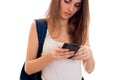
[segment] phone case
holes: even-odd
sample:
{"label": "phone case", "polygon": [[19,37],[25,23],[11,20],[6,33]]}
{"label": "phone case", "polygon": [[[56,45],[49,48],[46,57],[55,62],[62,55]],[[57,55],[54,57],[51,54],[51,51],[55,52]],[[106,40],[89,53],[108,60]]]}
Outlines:
{"label": "phone case", "polygon": [[[70,51],[75,51],[74,55],[76,52],[77,52],[80,47],[78,44],[72,43],[64,43],[62,47],[64,49],[70,49]],[[74,56],[70,57],[69,59],[73,57]]]}

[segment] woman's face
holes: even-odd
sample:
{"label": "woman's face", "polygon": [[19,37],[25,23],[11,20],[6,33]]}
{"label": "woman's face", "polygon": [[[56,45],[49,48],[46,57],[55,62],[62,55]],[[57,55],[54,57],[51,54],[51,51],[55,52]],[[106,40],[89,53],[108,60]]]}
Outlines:
{"label": "woman's face", "polygon": [[60,17],[63,19],[68,19],[74,15],[80,8],[81,2],[81,0],[60,0]]}

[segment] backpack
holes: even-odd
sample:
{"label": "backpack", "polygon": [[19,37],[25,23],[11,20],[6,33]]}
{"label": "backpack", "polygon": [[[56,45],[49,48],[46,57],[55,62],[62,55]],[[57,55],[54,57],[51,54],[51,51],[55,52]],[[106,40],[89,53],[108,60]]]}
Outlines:
{"label": "backpack", "polygon": [[[41,54],[42,50],[45,37],[47,29],[47,23],[45,19],[37,19],[35,20],[36,24],[36,26],[38,37],[38,41],[39,39],[38,43],[39,45],[37,54],[37,58],[41,56]],[[24,69],[25,65],[25,64],[24,62],[20,75],[20,80],[42,80],[40,76],[41,75],[41,71],[38,72],[30,75],[27,74]]]}

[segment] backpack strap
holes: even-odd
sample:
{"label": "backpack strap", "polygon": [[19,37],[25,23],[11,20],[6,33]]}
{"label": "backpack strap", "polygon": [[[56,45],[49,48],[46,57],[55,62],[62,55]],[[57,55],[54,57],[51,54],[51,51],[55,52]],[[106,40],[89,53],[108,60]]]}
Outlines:
{"label": "backpack strap", "polygon": [[45,37],[46,36],[47,28],[47,21],[44,19],[36,19],[35,22],[36,20],[36,25],[38,36],[38,38],[39,42],[38,40],[39,45],[38,49],[37,58],[41,56],[43,46]]}
{"label": "backpack strap", "polygon": [[[47,21],[44,19],[36,19],[35,22],[36,22],[36,26],[38,37],[38,45],[39,43],[37,54],[37,58],[41,56],[43,46],[46,34],[47,30]],[[38,72],[34,74],[33,75],[33,79],[31,80],[42,80],[40,76],[41,75],[41,71]]]}

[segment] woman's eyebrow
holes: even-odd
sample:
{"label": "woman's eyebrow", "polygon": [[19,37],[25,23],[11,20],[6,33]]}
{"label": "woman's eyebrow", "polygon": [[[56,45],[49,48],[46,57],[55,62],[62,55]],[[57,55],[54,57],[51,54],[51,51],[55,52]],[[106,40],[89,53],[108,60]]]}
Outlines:
{"label": "woman's eyebrow", "polygon": [[80,4],[81,4],[82,1],[78,2],[75,3]]}

